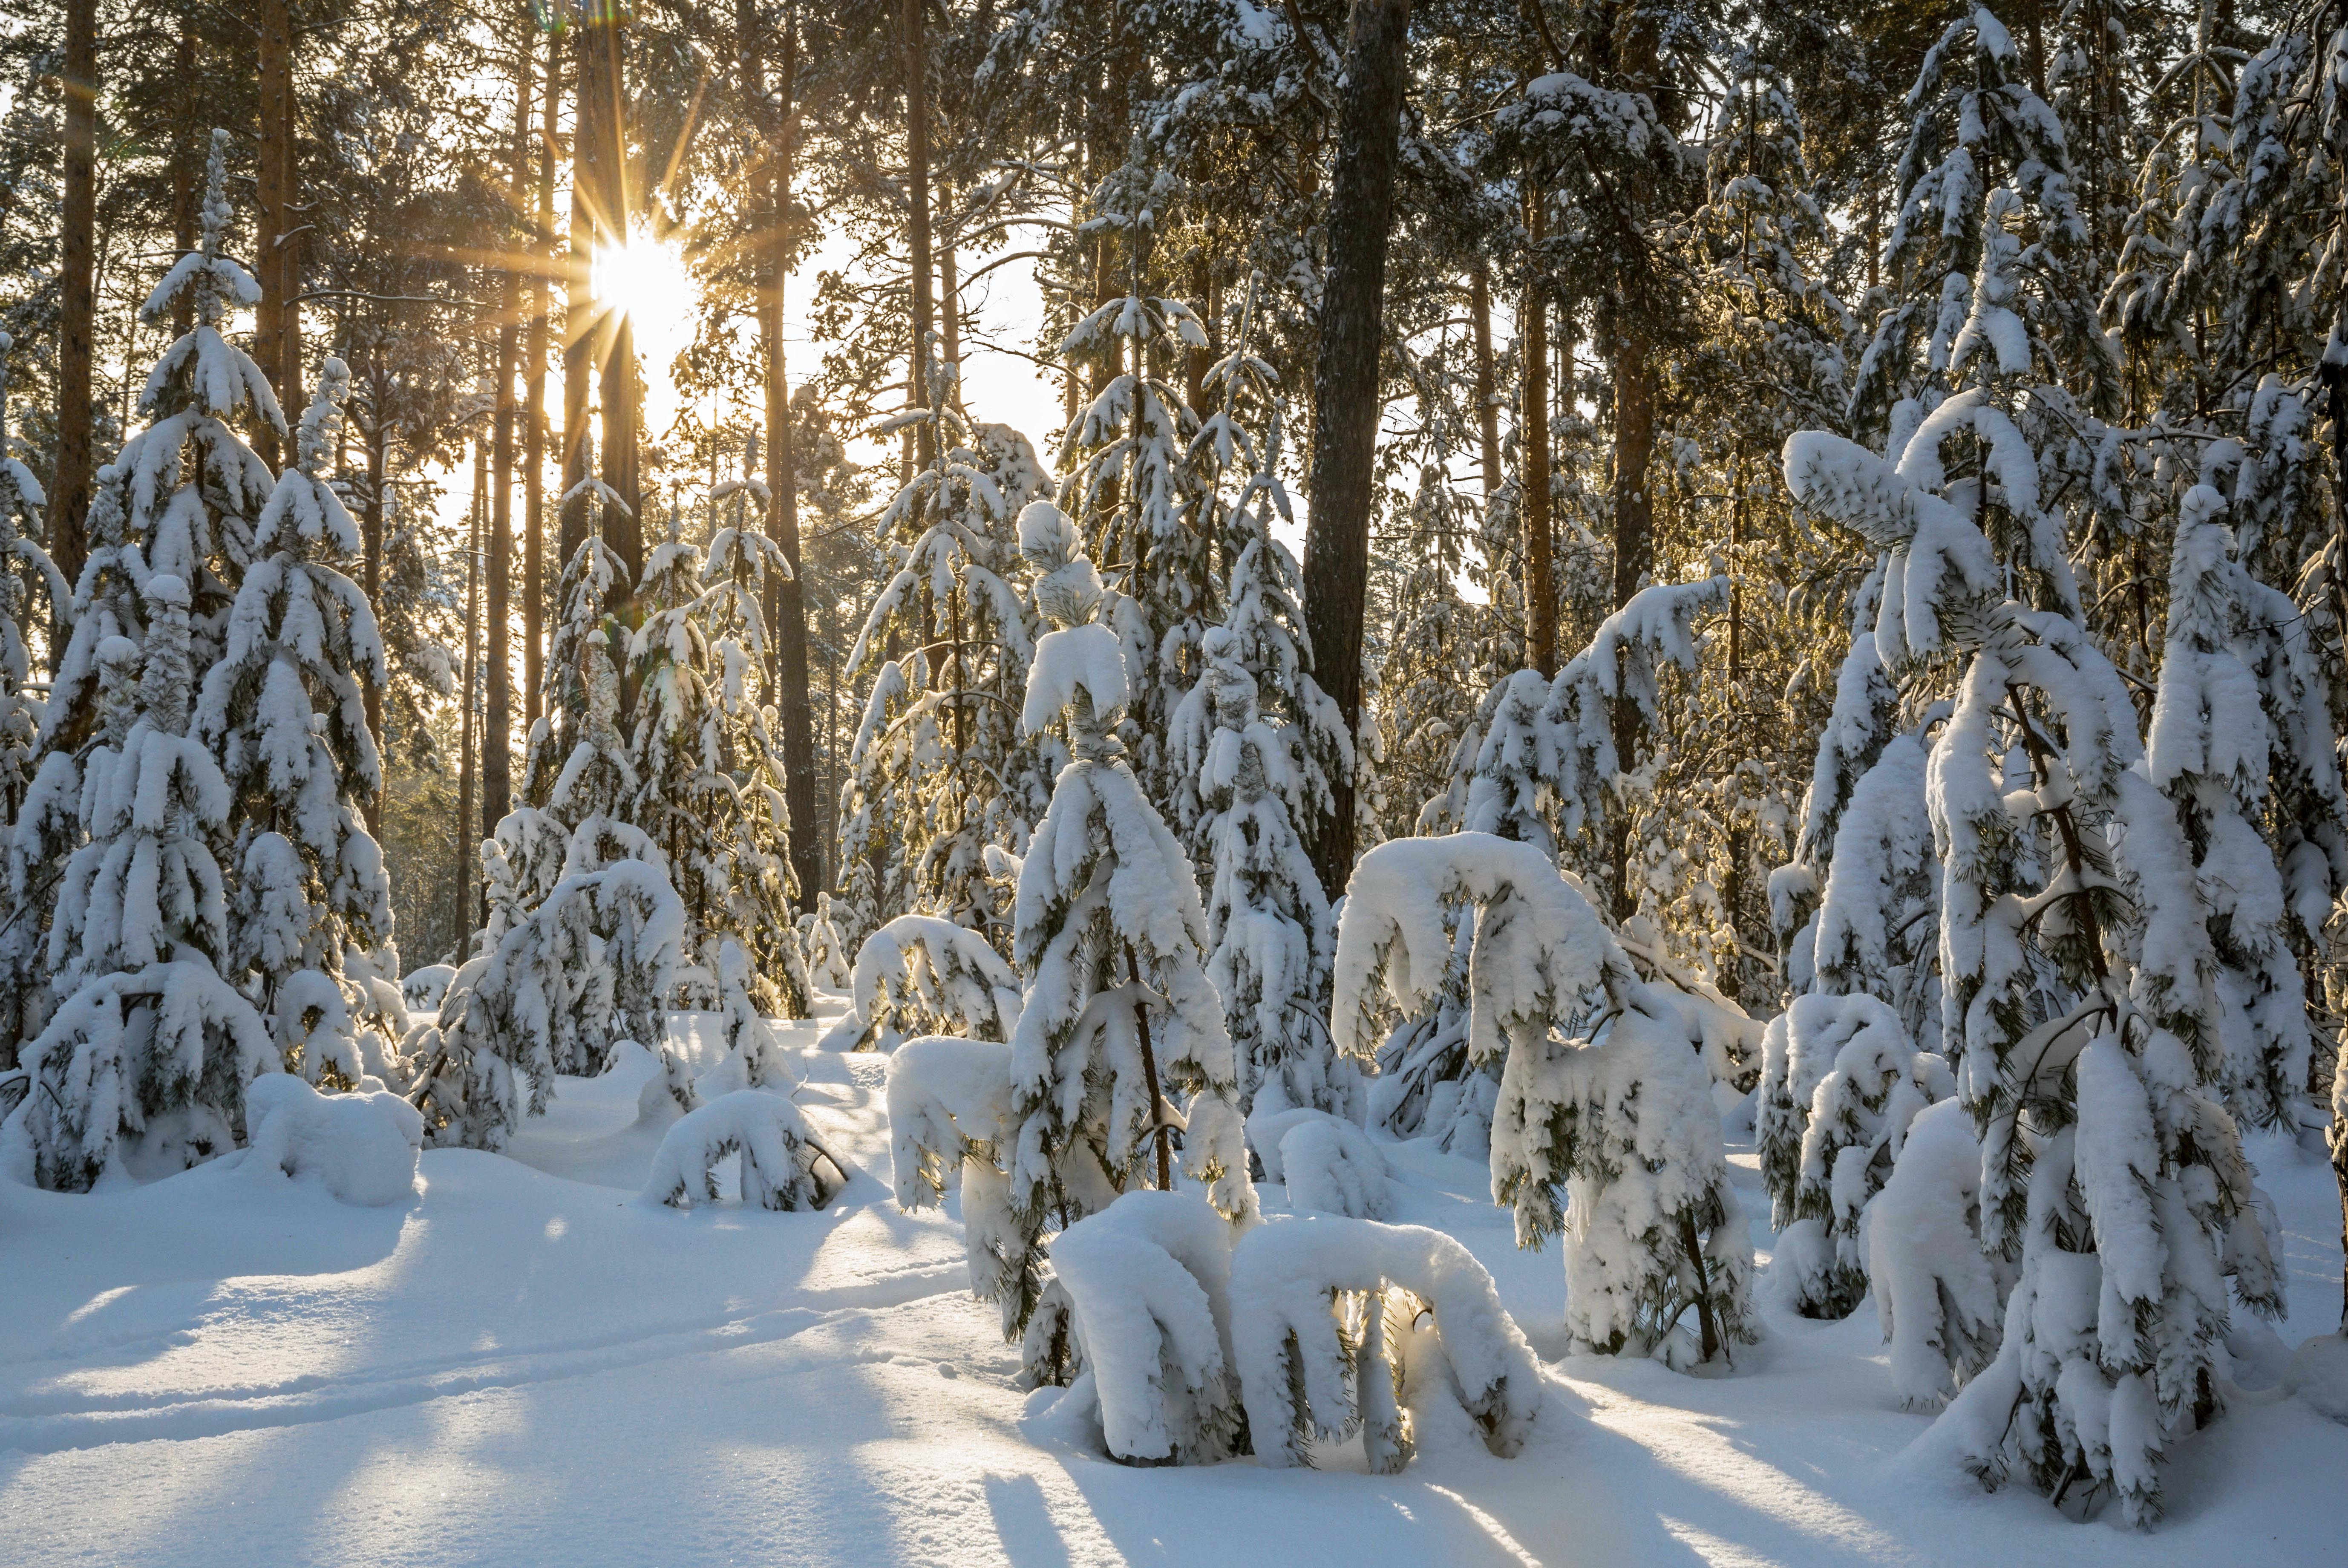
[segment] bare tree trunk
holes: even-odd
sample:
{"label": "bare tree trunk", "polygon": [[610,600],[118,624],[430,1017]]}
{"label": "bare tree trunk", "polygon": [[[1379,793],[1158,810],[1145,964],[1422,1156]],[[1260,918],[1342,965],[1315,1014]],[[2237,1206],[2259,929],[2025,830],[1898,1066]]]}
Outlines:
{"label": "bare tree trunk", "polygon": [[[483,757],[482,836],[487,839],[511,808],[511,672],[509,645],[512,560],[512,500],[517,414],[515,374],[519,347],[521,269],[510,256],[500,269],[499,330],[495,353],[494,412],[490,521],[484,574],[487,580],[485,639],[486,681]],[[532,73],[529,35],[520,36],[510,176],[510,201],[519,213],[527,179]]]}
{"label": "bare tree trunk", "polygon": [[[1522,377],[1519,418],[1523,483],[1519,501],[1527,660],[1545,678],[1554,678],[1557,669],[1557,606],[1554,579],[1550,420],[1549,301],[1546,287],[1537,280],[1527,286],[1520,308],[1519,340]],[[1524,214],[1536,252],[1546,236],[1545,206],[1539,194],[1528,191]]]}
{"label": "bare tree trunk", "polygon": [[[184,255],[198,244],[198,190],[204,161],[196,94],[180,95],[170,160],[175,253]],[[173,66],[181,82],[197,80],[197,53],[194,31],[183,16],[180,23]],[[195,321],[193,294],[183,291],[174,302],[172,329],[173,341],[191,330]]]}
{"label": "bare tree trunk", "polygon": [[523,456],[524,535],[523,547],[524,727],[530,730],[544,714],[545,611],[548,586],[544,558],[544,470],[547,428],[545,387],[556,259],[553,215],[553,177],[561,74],[561,53],[559,44],[550,37],[543,84],[541,127],[536,161],[536,202],[532,245],[540,263],[531,291],[531,309],[527,335]]}
{"label": "bare tree trunk", "polygon": [[[256,271],[263,295],[255,315],[255,356],[289,418],[298,417],[300,370],[298,309],[293,298],[299,270],[290,264],[295,251],[293,217],[295,186],[292,64],[294,31],[290,0],[262,0],[259,7]],[[282,457],[276,433],[264,424],[258,432],[254,449],[274,469]]]}
{"label": "bare tree trunk", "polygon": [[[574,119],[571,147],[572,176],[565,272],[565,315],[563,350],[563,424],[557,579],[586,541],[589,506],[585,497],[574,494],[588,472],[589,402],[595,356],[604,332],[593,290],[592,254],[597,225],[595,194],[589,186],[587,147],[596,137],[593,91],[595,51],[591,36],[599,29],[584,26],[573,29],[579,60],[573,75]],[[563,680],[569,707],[562,716],[565,746],[576,738],[578,683]]]}
{"label": "bare tree trunk", "polygon": [[[615,17],[584,26],[574,181],[588,188],[594,244],[611,250],[626,246],[631,209],[625,175],[626,124],[624,23]],[[628,572],[628,603],[613,607],[633,624],[634,594],[644,566],[638,446],[640,413],[633,327],[625,313],[614,311],[605,323],[600,384],[602,479],[621,499],[625,510],[613,509],[605,524],[605,540]]]}
{"label": "bare tree trunk", "polygon": [[[790,854],[802,907],[810,908],[824,884],[825,857],[812,742],[806,611],[797,503],[796,469],[786,372],[784,310],[790,235],[786,226],[791,201],[798,124],[796,100],[798,60],[795,5],[786,15],[778,124],[773,129],[770,159],[760,166],[757,192],[758,320],[764,359],[768,531],[793,567],[791,579],[769,579],[767,605],[779,739],[783,753],[786,804],[790,821]],[[751,0],[738,0],[745,43],[745,96],[760,100],[766,93],[757,11]]]}
{"label": "bare tree trunk", "polygon": [[1470,301],[1475,355],[1475,394],[1478,410],[1481,481],[1488,511],[1494,494],[1502,481],[1497,395],[1497,378],[1491,325],[1491,301],[1488,262],[1479,257],[1472,274]]}
{"label": "bare tree trunk", "polygon": [[[911,340],[909,370],[910,403],[925,408],[931,402],[926,369],[934,314],[932,290],[934,282],[930,201],[930,139],[925,0],[901,0],[903,90],[906,98],[907,181],[911,306]],[[929,468],[936,459],[934,429],[924,424],[916,431],[919,467]]]}
{"label": "bare tree trunk", "polygon": [[[61,302],[57,458],[48,515],[50,554],[68,583],[77,583],[87,555],[86,520],[90,502],[93,469],[91,376],[95,305],[96,0],[66,0],[61,225]],[[52,666],[63,652],[65,639],[52,637]]]}
{"label": "bare tree trunk", "polygon": [[[384,495],[386,433],[380,422],[380,397],[370,401],[370,421],[365,432],[367,483],[361,516],[363,559],[363,585],[368,605],[380,622],[382,615],[382,572],[384,547]],[[367,727],[381,747],[384,738],[384,686],[371,682],[365,686],[364,702]],[[380,837],[382,799],[380,791],[366,803],[369,831]]]}
{"label": "bare tree trunk", "polygon": [[[1316,679],[1337,705],[1349,735],[1359,732],[1368,537],[1373,501],[1375,439],[1380,407],[1383,286],[1405,87],[1410,0],[1353,0],[1343,118],[1327,229],[1329,265],[1323,284],[1303,588]],[[1354,861],[1354,788],[1350,769],[1334,780],[1333,806],[1315,838],[1313,860],[1325,891],[1341,893]]]}
{"label": "bare tree trunk", "polygon": [[957,412],[965,410],[961,378],[960,309],[955,247],[951,233],[938,248],[939,281],[938,308],[943,358],[951,377],[947,401]]}
{"label": "bare tree trunk", "polygon": [[469,514],[466,556],[466,637],[461,676],[459,798],[455,833],[456,844],[458,963],[466,957],[466,938],[477,927],[473,916],[474,872],[479,858],[473,815],[475,779],[475,685],[479,640],[479,556],[487,478],[486,449],[475,440],[473,500]]}

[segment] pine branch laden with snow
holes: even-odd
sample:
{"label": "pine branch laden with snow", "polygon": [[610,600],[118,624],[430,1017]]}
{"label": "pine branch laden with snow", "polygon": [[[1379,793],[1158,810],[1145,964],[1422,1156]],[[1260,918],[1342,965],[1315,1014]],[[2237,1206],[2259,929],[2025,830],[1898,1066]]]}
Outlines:
{"label": "pine branch laden with snow", "polygon": [[1012,1038],[1023,1007],[1019,977],[981,934],[936,915],[902,915],[874,931],[859,950],[852,982],[853,1010],[838,1030],[852,1041],[854,1050],[890,1049],[907,1036],[950,1033],[977,1039],[1007,1041]]}
{"label": "pine branch laden with snow", "polygon": [[[1338,1045],[1358,1052],[1375,1029],[1377,983],[1404,1008],[1424,1007],[1441,983],[1452,950],[1447,907],[1470,903],[1477,912],[1468,964],[1468,1054],[1477,1060],[1505,1057],[1489,1154],[1495,1200],[1514,1207],[1520,1246],[1562,1233],[1568,1243],[1568,1327],[1578,1342],[1605,1353],[1664,1353],[1678,1365],[1725,1354],[1755,1336],[1749,1297],[1751,1255],[1727,1173],[1698,1036],[1668,994],[1642,981],[1587,902],[1537,849],[1479,833],[1381,844],[1361,859],[1349,883],[1335,967]],[[1691,1340],[1679,1320],[1693,1312],[1702,1332]],[[1590,1038],[1559,1039],[1595,1020]]]}
{"label": "pine branch laden with snow", "polygon": [[723,1095],[690,1111],[668,1128],[655,1154],[639,1202],[685,1209],[723,1200],[718,1167],[728,1158],[737,1156],[740,1196],[744,1206],[779,1212],[824,1210],[848,1181],[846,1171],[807,1128],[797,1106],[781,1095],[741,1088]]}
{"label": "pine branch laden with snow", "polygon": [[1251,1433],[1261,1462],[1277,1467],[1309,1463],[1312,1441],[1337,1442],[1361,1430],[1373,1473],[1398,1474],[1413,1452],[1409,1404],[1447,1394],[1459,1400],[1491,1453],[1506,1459],[1519,1452],[1544,1405],[1540,1368],[1523,1336],[1501,1305],[1489,1275],[1460,1243],[1437,1230],[1317,1216],[1268,1223],[1241,1239],[1230,1263],[1231,1337]]}
{"label": "pine branch laden with snow", "polygon": [[1040,501],[1022,513],[1022,549],[1037,575],[1036,598],[1057,628],[1039,642],[1023,713],[1030,730],[1061,723],[1074,758],[1061,772],[1020,869],[1014,908],[1014,957],[1026,982],[1024,1006],[1011,1035],[1013,1099],[1006,1167],[1025,1252],[1013,1319],[1024,1328],[1043,1289],[1036,1247],[1051,1223],[1068,1224],[1132,1187],[1172,1185],[1171,1131],[1182,1128],[1181,1171],[1231,1223],[1245,1223],[1256,1212],[1237,1099],[1237,1074],[1221,1003],[1204,970],[1207,929],[1189,859],[1142,792],[1112,730],[1126,693],[1123,652],[1098,623],[1099,583],[1065,514]]}
{"label": "pine branch laden with snow", "polygon": [[1213,1462],[1231,1455],[1243,1427],[1232,1349],[1232,1226],[1223,1213],[1194,1193],[1136,1191],[1068,1226],[1052,1243],[1057,1282],[1066,1294],[1084,1371],[1067,1398],[1095,1398],[1108,1453],[1122,1463],[1146,1465]]}
{"label": "pine branch laden with snow", "polygon": [[1894,1167],[1911,1121],[1927,1104],[1954,1097],[1955,1085],[1941,1057],[1916,1050],[1895,1011],[1872,995],[1799,996],[1771,1030],[1784,1038],[1782,1048],[1772,1041],[1771,1071],[1766,1068],[1756,1126],[1764,1182],[1771,1195],[1777,1239],[1772,1273],[1784,1273],[1790,1304],[1807,1316],[1832,1319],[1849,1315],[1867,1292],[1864,1216]]}
{"label": "pine branch laden with snow", "polygon": [[[72,613],[71,596],[37,538],[46,531],[38,514],[47,498],[29,469],[14,456],[7,419],[8,356],[14,346],[10,335],[0,331],[0,825],[15,822],[38,765],[36,748],[42,707],[25,689],[31,665],[24,634],[27,606],[26,578],[38,582],[46,592],[52,621],[51,643],[60,640],[68,629]],[[8,1005],[0,1004],[0,1052],[11,1052],[17,1037],[8,1026]],[[0,918],[16,918],[4,884],[0,884]]]}
{"label": "pine branch laden with snow", "polygon": [[1387,1165],[1375,1142],[1355,1123],[1312,1108],[1273,1109],[1260,1107],[1247,1118],[1246,1134],[1266,1180],[1284,1185],[1292,1212],[1313,1212],[1384,1221],[1391,1218],[1394,1202]]}
{"label": "pine branch laden with snow", "polygon": [[619,1039],[632,1037],[661,1052],[672,1091],[689,1111],[692,1088],[662,1043],[665,1008],[684,952],[685,913],[682,902],[655,866],[625,859],[596,871],[566,876],[541,906],[504,935],[493,951],[467,962],[451,979],[436,1023],[417,1031],[407,1050],[417,1073],[407,1097],[425,1115],[430,1146],[500,1150],[527,1116],[542,1114],[556,1074],[592,1077],[607,1069]]}
{"label": "pine branch laden with snow", "polygon": [[2000,1300],[2013,1271],[2001,1268],[1981,1245],[1981,1150],[1964,1108],[1952,1099],[1927,1108],[1913,1119],[1890,1178],[1873,1202],[1865,1233],[1867,1277],[1887,1345],[1895,1388],[1910,1409],[1934,1409],[1990,1363],[1998,1347],[2001,1327]]}
{"label": "pine branch laden with snow", "polygon": [[851,986],[853,968],[834,918],[830,893],[819,892],[814,909],[801,919],[801,940],[811,983],[830,992],[847,990]]}
{"label": "pine branch laden with snow", "polygon": [[1031,1282],[1030,1251],[1010,1204],[1011,1184],[1001,1169],[1011,1113],[1011,1047],[1005,1043],[943,1037],[902,1040],[890,1055],[886,1092],[897,1202],[908,1212],[941,1203],[958,1182],[971,1289],[975,1296],[1001,1307],[1006,1339],[1021,1333],[1016,1318]]}

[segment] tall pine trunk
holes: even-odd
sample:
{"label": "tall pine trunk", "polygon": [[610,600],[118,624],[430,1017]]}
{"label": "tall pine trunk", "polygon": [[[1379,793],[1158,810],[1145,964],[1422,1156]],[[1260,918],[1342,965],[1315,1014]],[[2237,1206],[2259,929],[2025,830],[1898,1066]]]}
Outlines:
{"label": "tall pine trunk", "polygon": [[1496,371],[1491,325],[1491,302],[1488,263],[1479,256],[1471,277],[1470,306],[1475,357],[1475,393],[1478,413],[1481,479],[1488,511],[1494,493],[1502,481]]}
{"label": "tall pine trunk", "polygon": [[[68,583],[77,583],[87,554],[85,530],[93,474],[91,374],[95,302],[96,5],[94,0],[66,0],[63,121],[57,446],[48,520],[50,554]],[[64,638],[51,637],[52,665],[63,651]]]}
{"label": "tall pine trunk", "polygon": [[1549,294],[1539,275],[1539,248],[1546,236],[1545,204],[1537,192],[1528,191],[1524,215],[1535,250],[1535,275],[1523,294],[1519,343],[1522,374],[1520,443],[1523,480],[1519,500],[1527,661],[1547,679],[1557,673],[1557,602],[1554,585],[1548,321]]}
{"label": "tall pine trunk", "polygon": [[[496,347],[490,519],[484,573],[486,580],[485,666],[486,685],[482,772],[482,838],[489,837],[511,807],[511,672],[509,647],[512,559],[512,499],[517,413],[515,373],[519,349],[521,269],[510,253],[500,270],[499,330]],[[528,33],[520,35],[510,177],[511,211],[520,212],[527,177],[532,62]]]}
{"label": "tall pine trunk", "polygon": [[[1316,375],[1314,442],[1309,483],[1310,514],[1303,573],[1307,621],[1317,681],[1338,707],[1349,736],[1359,732],[1368,535],[1373,502],[1375,439],[1380,406],[1383,284],[1398,154],[1398,130],[1405,88],[1410,0],[1353,0],[1340,142],[1334,162]],[[1342,892],[1354,860],[1354,796],[1352,770],[1343,770],[1334,782],[1333,807],[1317,833],[1313,856],[1325,892]]]}
{"label": "tall pine trunk", "polygon": [[[290,0],[262,0],[258,20],[257,269],[262,295],[255,319],[256,357],[285,411],[297,414],[302,400],[296,254],[300,237],[293,233],[296,188],[293,70],[294,26]],[[274,469],[282,459],[276,433],[264,424],[258,432],[254,449]]]}
{"label": "tall pine trunk", "polygon": [[[926,369],[934,319],[932,242],[931,226],[929,95],[927,78],[926,0],[902,0],[901,25],[903,89],[906,101],[907,185],[911,304],[911,336],[909,375],[910,403],[920,407],[931,406]],[[934,428],[925,424],[917,429],[917,459],[921,468],[929,468],[936,459]]]}
{"label": "tall pine trunk", "polygon": [[523,452],[524,535],[522,552],[525,729],[532,728],[544,713],[545,623],[548,580],[543,555],[545,518],[543,478],[547,428],[545,381],[557,263],[553,215],[553,177],[561,75],[561,52],[558,42],[550,37],[544,76],[539,146],[536,152],[536,196],[532,243],[536,263],[527,337]]}
{"label": "tall pine trunk", "polygon": [[763,347],[768,531],[792,566],[791,579],[769,578],[766,606],[772,658],[772,680],[784,765],[786,802],[790,820],[790,856],[803,907],[810,908],[824,882],[825,855],[811,732],[808,659],[793,443],[786,373],[784,308],[790,242],[787,225],[792,196],[797,130],[796,92],[798,64],[795,5],[786,15],[778,105],[765,108],[765,64],[754,0],[738,0],[737,15],[744,40],[744,92],[763,115],[772,112],[768,158],[759,164],[754,194],[758,328]]}
{"label": "tall pine trunk", "polygon": [[476,736],[474,696],[479,642],[480,547],[487,479],[486,449],[478,439],[474,442],[473,492],[467,529],[465,643],[460,682],[460,741],[458,808],[455,830],[457,904],[455,930],[457,934],[456,963],[461,965],[467,956],[468,936],[476,927],[473,908],[474,871],[479,858],[473,821]]}
{"label": "tall pine trunk", "polygon": [[[630,211],[625,173],[626,112],[623,23],[615,18],[594,20],[582,29],[582,63],[574,160],[574,184],[584,191],[591,226],[588,266],[594,248],[619,249],[627,244]],[[644,565],[638,455],[638,392],[633,330],[626,315],[592,297],[592,273],[586,284],[592,312],[599,318],[601,452],[602,479],[621,498],[625,510],[613,509],[604,521],[605,539],[628,573],[630,604],[614,606],[633,624],[633,599]]]}

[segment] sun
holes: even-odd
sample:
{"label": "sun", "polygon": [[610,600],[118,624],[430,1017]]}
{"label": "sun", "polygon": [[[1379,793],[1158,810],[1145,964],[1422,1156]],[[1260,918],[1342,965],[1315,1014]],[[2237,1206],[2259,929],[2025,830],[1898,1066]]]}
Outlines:
{"label": "sun", "polygon": [[654,403],[662,401],[675,356],[689,345],[694,333],[693,315],[698,301],[698,284],[678,247],[639,232],[623,246],[599,248],[593,255],[592,284],[596,298],[629,318]]}

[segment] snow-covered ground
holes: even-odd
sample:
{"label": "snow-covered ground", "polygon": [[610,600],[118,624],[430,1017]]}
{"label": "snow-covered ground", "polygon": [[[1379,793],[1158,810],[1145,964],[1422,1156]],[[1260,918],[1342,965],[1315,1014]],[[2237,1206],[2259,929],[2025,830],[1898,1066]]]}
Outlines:
{"label": "snow-covered ground", "polygon": [[[1957,1472],[1893,1397],[1871,1308],[1833,1326],[1770,1312],[1768,1336],[1726,1378],[1688,1378],[1650,1362],[1560,1358],[1563,1281],[1556,1256],[1518,1253],[1477,1162],[1394,1147],[1401,1222],[1440,1226],[1477,1253],[1550,1368],[1546,1408],[1520,1458],[1490,1457],[1457,1411],[1421,1411],[1420,1453],[1399,1477],[1364,1474],[1358,1441],[1313,1471],[1268,1471],[1247,1459],[1195,1470],[1128,1470],[1070,1443],[1045,1412],[1057,1391],[1023,1395],[994,1308],[971,1299],[952,1213],[902,1214],[891,1199],[880,1057],[814,1052],[818,1026],[796,1026],[808,1125],[860,1171],[827,1213],[646,1207],[635,1201],[661,1130],[636,1121],[650,1057],[634,1050],[605,1078],[571,1081],[507,1156],[427,1152],[414,1199],[380,1209],[345,1207],[318,1187],[219,1162],[157,1184],[64,1197],[0,1181],[0,1564],[654,1563],[1914,1563],[2338,1564],[2348,1546],[2348,1430],[2271,1388],[2287,1346],[2336,1323],[2341,1260],[2329,1168],[2291,1145],[2263,1139],[2252,1150],[2286,1227],[2292,1316],[2278,1342],[2243,1343],[2226,1416],[2184,1445],[2169,1476],[2170,1519],[2150,1536],[2065,1517],[2026,1489],[1985,1496]],[[1766,1215],[1749,1148],[1734,1156],[1747,1214]]]}

